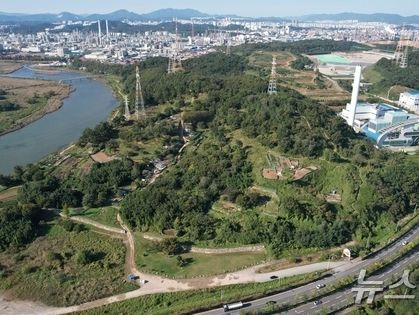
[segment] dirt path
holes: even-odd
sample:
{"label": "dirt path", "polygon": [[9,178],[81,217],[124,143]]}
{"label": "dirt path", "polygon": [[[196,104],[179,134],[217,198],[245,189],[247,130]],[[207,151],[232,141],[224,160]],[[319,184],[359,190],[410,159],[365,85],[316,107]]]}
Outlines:
{"label": "dirt path", "polygon": [[129,272],[139,276],[140,280],[148,280],[140,288],[129,292],[69,307],[49,307],[37,302],[23,301],[17,301],[9,300],[0,294],[0,313],[6,315],[50,315],[65,314],[95,308],[109,304],[151,294],[181,291],[245,283],[269,281],[271,276],[275,275],[280,278],[317,271],[324,270],[328,267],[333,269],[338,268],[346,268],[349,263],[344,261],[327,263],[323,262],[289,268],[267,273],[257,273],[258,269],[268,264],[259,265],[239,271],[221,275],[194,279],[174,280],[141,272],[136,268],[135,259],[135,242],[134,237],[131,231],[118,214],[117,218],[122,228],[122,229],[107,226],[86,218],[76,217],[71,217],[72,220],[82,223],[90,225],[108,232],[122,234],[127,243],[127,268]]}
{"label": "dirt path", "polygon": [[[93,226],[99,229],[114,233],[125,235],[125,231],[122,229],[117,228],[109,226],[99,223],[98,222],[84,217],[78,216],[72,216],[68,218],[70,219],[77,222]],[[63,216],[62,214],[59,215]]]}

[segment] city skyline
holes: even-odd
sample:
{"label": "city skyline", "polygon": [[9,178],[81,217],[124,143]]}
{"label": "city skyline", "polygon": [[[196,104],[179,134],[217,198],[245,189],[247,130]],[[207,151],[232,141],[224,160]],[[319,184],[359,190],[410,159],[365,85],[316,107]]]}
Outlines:
{"label": "city skyline", "polygon": [[300,0],[291,3],[283,1],[266,0],[256,3],[253,1],[239,1],[235,0],[227,2],[219,0],[214,0],[209,3],[206,1],[200,1],[184,0],[178,1],[156,0],[151,3],[140,3],[136,0],[113,1],[89,0],[86,5],[86,1],[76,0],[64,3],[51,0],[39,0],[35,2],[30,0],[21,0],[2,4],[1,12],[16,13],[57,13],[65,11],[80,14],[103,13],[107,13],[121,9],[132,11],[140,14],[166,8],[185,9],[193,9],[210,14],[235,14],[243,16],[255,17],[262,16],[276,16],[280,17],[291,16],[299,16],[307,14],[334,13],[350,12],[371,14],[372,13],[392,13],[407,16],[419,14],[416,0],[385,1],[373,0],[367,2],[360,0],[355,0],[348,2],[340,2],[327,0],[320,3],[309,0]]}

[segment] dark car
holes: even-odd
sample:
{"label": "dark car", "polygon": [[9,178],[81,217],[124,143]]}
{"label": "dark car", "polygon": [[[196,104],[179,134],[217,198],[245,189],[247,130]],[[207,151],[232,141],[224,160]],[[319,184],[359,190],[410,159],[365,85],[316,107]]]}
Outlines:
{"label": "dark car", "polygon": [[273,280],[274,279],[278,279],[278,276],[274,275],[269,278]]}
{"label": "dark car", "polygon": [[314,300],[314,305],[317,305],[315,306],[322,304],[322,301],[320,300],[316,300],[315,302]]}

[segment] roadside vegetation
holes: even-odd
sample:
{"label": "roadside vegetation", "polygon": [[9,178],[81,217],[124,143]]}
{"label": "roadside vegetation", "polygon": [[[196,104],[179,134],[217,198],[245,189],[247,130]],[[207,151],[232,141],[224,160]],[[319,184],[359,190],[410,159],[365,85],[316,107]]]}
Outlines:
{"label": "roadside vegetation", "polygon": [[[61,306],[68,306],[98,299],[113,294],[127,292],[136,287],[126,281],[124,268],[125,260],[125,247],[121,240],[98,234],[90,230],[85,226],[64,220],[57,220],[53,219],[39,225],[37,238],[30,245],[17,247],[18,244],[14,243],[7,250],[0,253],[0,289],[19,299],[40,301],[48,305]],[[25,228],[20,219],[18,229]]]}
{"label": "roadside vegetation", "polygon": [[247,300],[270,294],[287,290],[291,287],[313,281],[320,277],[321,273],[310,273],[271,281],[263,283],[256,283],[237,285],[232,285],[207,289],[182,292],[152,295],[133,299],[108,305],[103,307],[77,313],[81,315],[112,314],[117,313],[121,315],[137,315],[151,313],[156,315],[173,314],[187,314],[194,313],[200,310],[206,310],[217,306],[221,307],[225,303],[233,302],[239,299]]}

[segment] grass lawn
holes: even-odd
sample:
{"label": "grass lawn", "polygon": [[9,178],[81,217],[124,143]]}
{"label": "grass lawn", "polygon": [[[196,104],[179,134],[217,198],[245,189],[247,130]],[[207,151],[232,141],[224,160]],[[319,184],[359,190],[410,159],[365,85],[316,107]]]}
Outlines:
{"label": "grass lawn", "polygon": [[153,272],[170,277],[181,278],[189,278],[201,275],[215,275],[238,270],[247,267],[261,263],[267,259],[265,253],[242,253],[214,255],[187,253],[181,255],[184,260],[189,263],[184,267],[178,267],[176,256],[169,256],[155,249],[152,241],[146,240],[137,232],[135,236],[136,244],[136,261],[137,267],[145,272]]}
{"label": "grass lawn", "polygon": [[106,225],[114,227],[120,228],[120,226],[116,218],[117,216],[118,211],[116,208],[112,207],[103,207],[101,208],[91,208],[84,211],[77,215],[88,217],[86,218],[88,218],[103,224]]}
{"label": "grass lawn", "polygon": [[[54,222],[44,229],[48,232],[43,236],[39,237],[25,248],[19,250],[0,253],[0,266],[3,271],[0,283],[0,289],[5,290],[12,296],[20,299],[40,301],[48,305],[61,306],[73,305],[132,290],[136,287],[127,282],[124,269],[126,249],[121,240],[98,234],[87,229],[80,232],[68,232]],[[83,260],[82,252],[86,253],[87,259]]]}
{"label": "grass lawn", "polygon": [[98,315],[107,314],[130,315],[136,315],[151,314],[155,315],[180,314],[190,314],[213,307],[220,306],[223,304],[246,299],[256,298],[270,293],[284,291],[292,285],[296,285],[309,282],[319,277],[319,273],[310,273],[262,283],[256,283],[226,286],[208,289],[152,295],[115,303],[95,309],[77,313],[81,315]]}
{"label": "grass lawn", "polygon": [[383,77],[379,72],[374,69],[374,65],[373,65],[366,67],[363,71],[363,76],[366,81],[372,83],[376,83],[382,80],[383,78]]}

